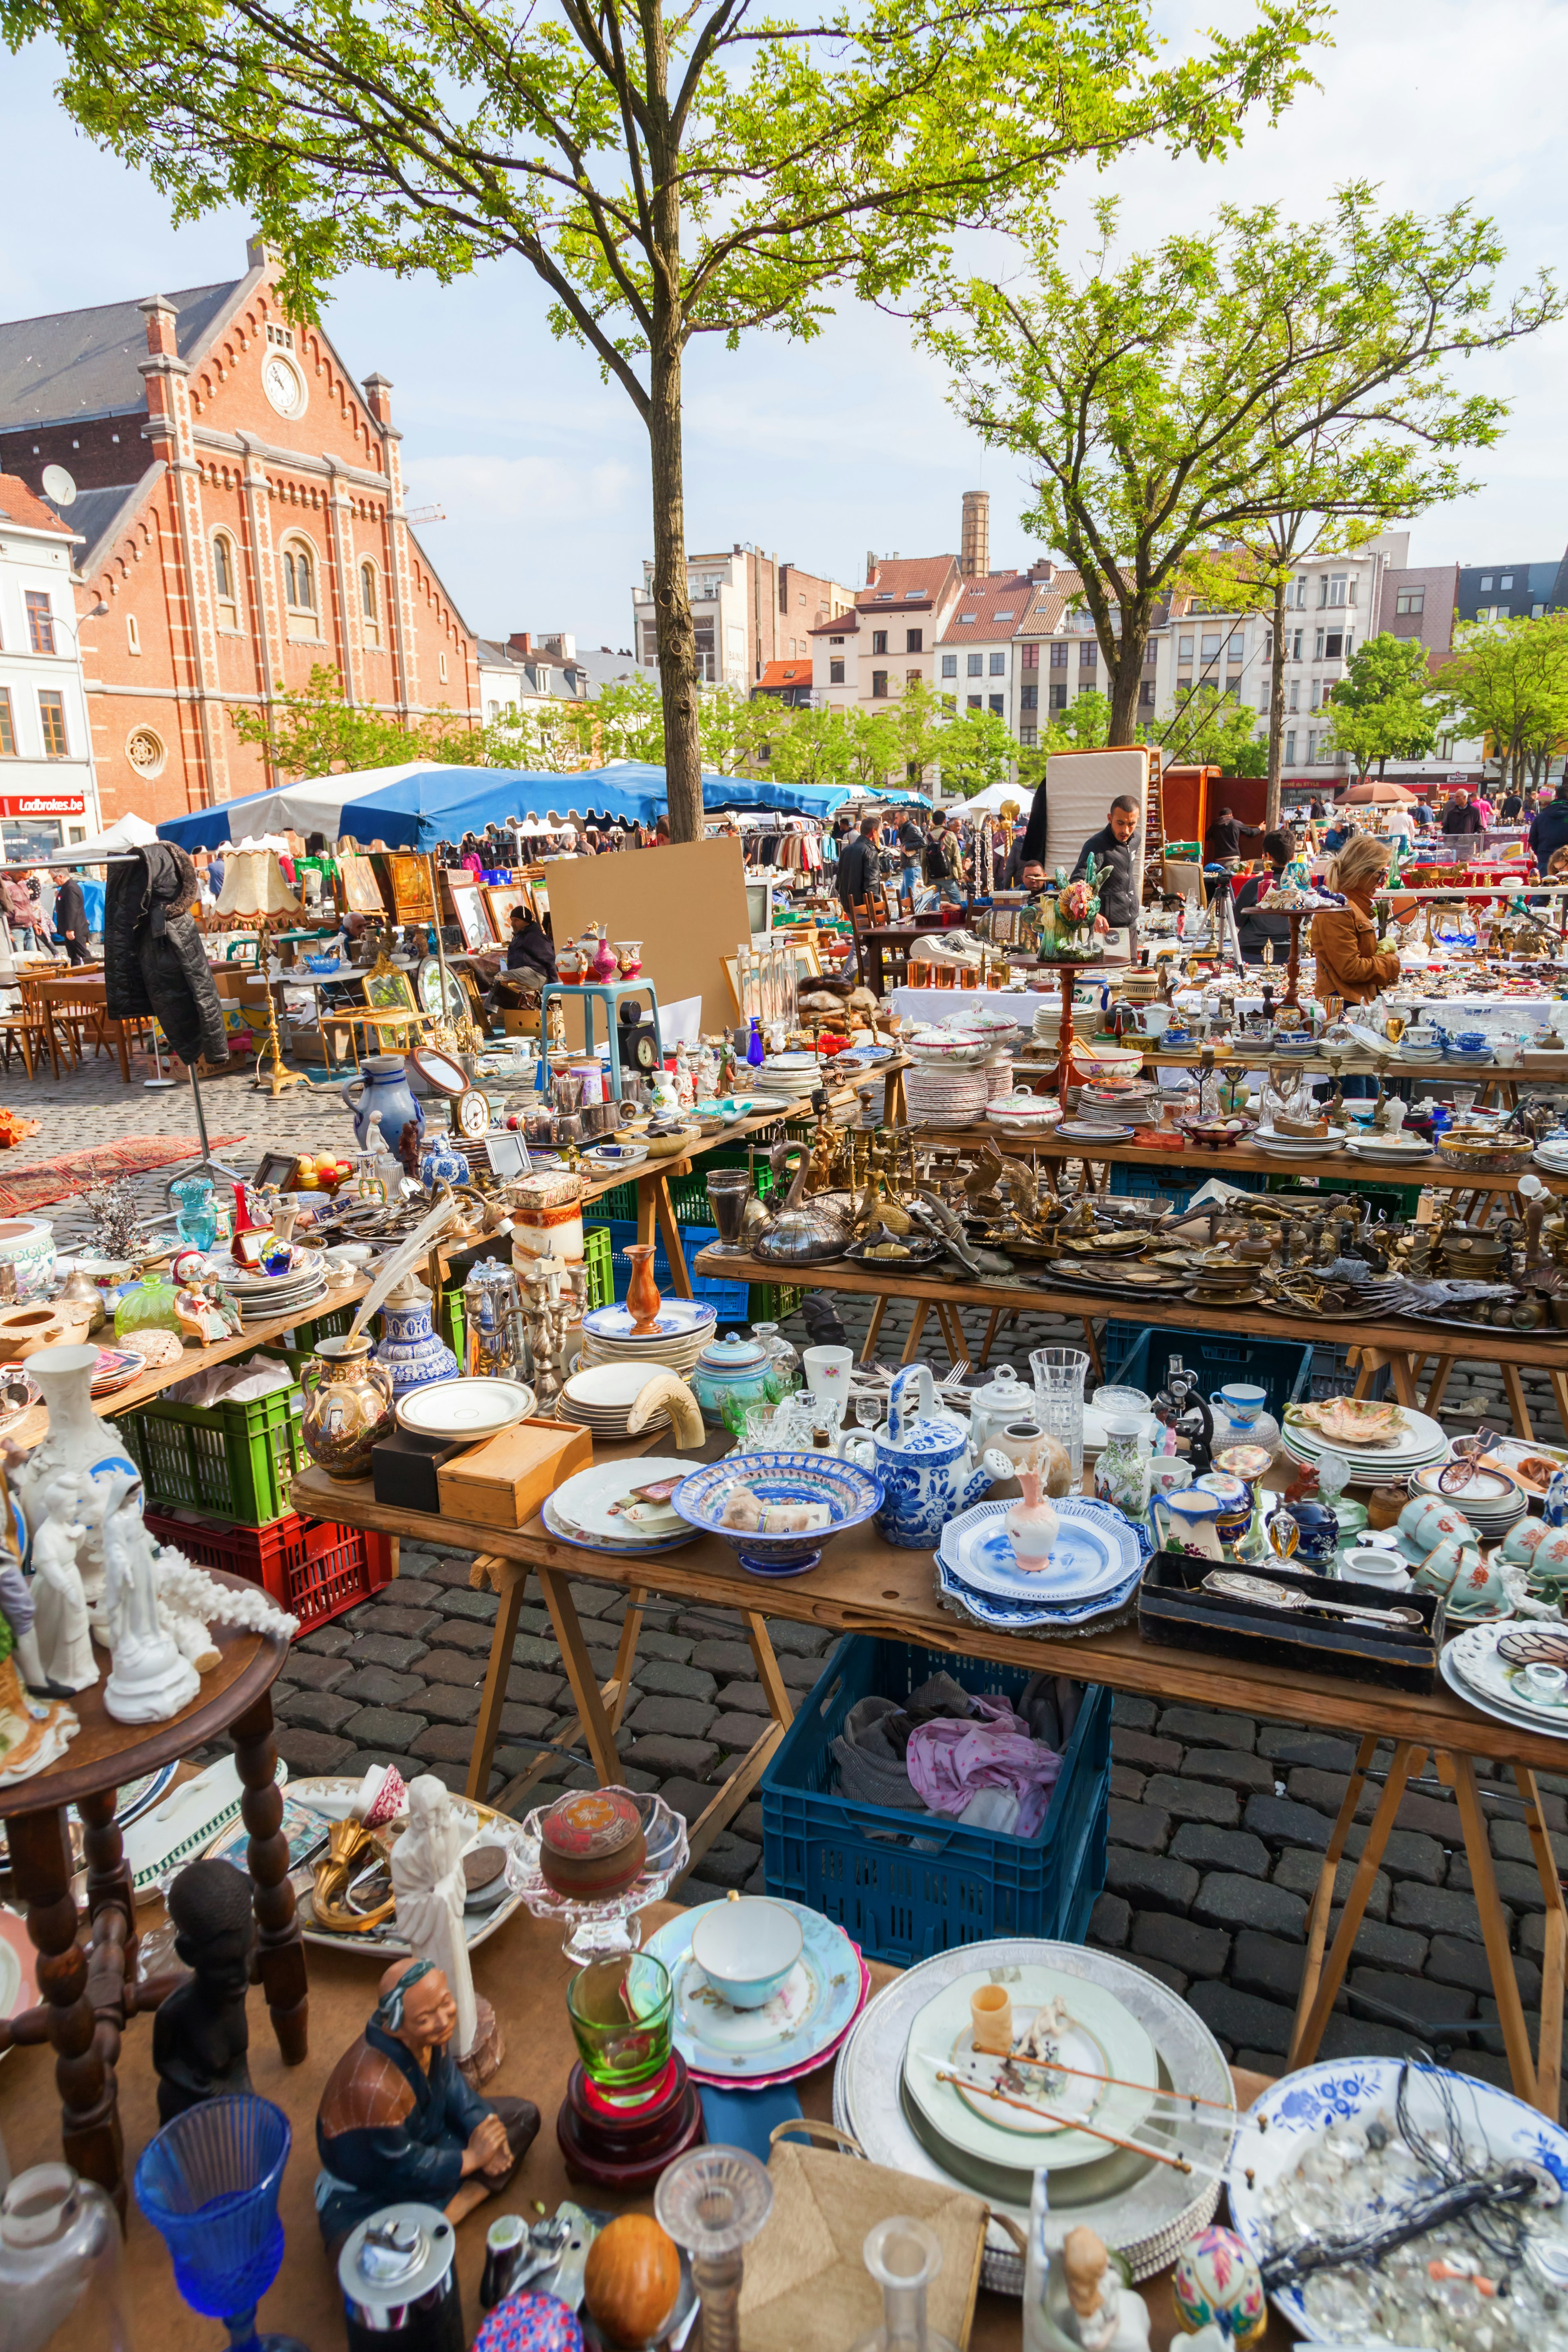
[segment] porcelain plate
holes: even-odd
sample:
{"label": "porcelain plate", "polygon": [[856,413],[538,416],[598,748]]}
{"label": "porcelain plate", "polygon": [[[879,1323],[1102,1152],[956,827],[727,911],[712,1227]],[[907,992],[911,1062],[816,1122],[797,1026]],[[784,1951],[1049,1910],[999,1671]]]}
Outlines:
{"label": "porcelain plate", "polygon": [[802,1904],[769,1897],[796,1916],[805,1936],[800,1959],[781,1990],[757,2011],[738,2011],[714,1995],[689,1949],[695,1924],[716,1905],[694,1906],[666,1922],[644,1947],[668,1969],[675,1987],[674,2042],[690,2071],[701,2080],[759,2084],[805,2072],[824,2063],[861,2011],[870,1980],[858,1948],[840,1927]]}

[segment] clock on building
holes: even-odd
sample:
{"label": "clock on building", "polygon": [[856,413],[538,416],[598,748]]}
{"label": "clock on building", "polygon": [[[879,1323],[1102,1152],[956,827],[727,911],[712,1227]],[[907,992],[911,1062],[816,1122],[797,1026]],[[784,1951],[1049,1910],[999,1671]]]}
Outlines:
{"label": "clock on building", "polygon": [[302,380],[292,360],[281,352],[272,352],[266,359],[263,368],[263,388],[270,404],[279,415],[291,419],[301,413],[305,404],[305,392]]}

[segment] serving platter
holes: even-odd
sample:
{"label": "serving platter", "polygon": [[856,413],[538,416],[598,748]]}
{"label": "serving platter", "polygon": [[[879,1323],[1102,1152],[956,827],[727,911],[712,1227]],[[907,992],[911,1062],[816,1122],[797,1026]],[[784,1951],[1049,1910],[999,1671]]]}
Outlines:
{"label": "serving platter", "polygon": [[1021,1567],[1005,1521],[1013,1503],[984,1500],[950,1520],[942,1529],[940,1550],[962,1582],[974,1591],[1013,1601],[1068,1605],[1096,1599],[1125,1583],[1140,1566],[1139,1540],[1133,1526],[1110,1506],[1088,1496],[1065,1496],[1054,1502],[1060,1528],[1047,1569],[1037,1573]]}

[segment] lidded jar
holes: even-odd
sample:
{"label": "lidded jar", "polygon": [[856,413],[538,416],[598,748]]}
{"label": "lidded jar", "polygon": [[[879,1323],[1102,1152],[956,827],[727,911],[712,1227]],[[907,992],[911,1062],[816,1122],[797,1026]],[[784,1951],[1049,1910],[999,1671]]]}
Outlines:
{"label": "lidded jar", "polygon": [[34,2166],[13,2179],[0,2202],[0,2296],[5,2314],[5,2338],[9,2352],[40,2352],[68,2324],[72,2352],[129,2352],[131,2333],[121,2299],[121,2229],[113,2206],[104,2189],[61,2163]]}

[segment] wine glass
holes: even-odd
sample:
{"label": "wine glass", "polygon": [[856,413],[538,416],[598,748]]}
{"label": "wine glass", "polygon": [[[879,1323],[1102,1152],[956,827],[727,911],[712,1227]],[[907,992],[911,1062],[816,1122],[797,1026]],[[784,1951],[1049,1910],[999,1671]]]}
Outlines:
{"label": "wine glass", "polygon": [[291,2127],[280,2108],[254,2094],[210,2099],[176,2116],[150,2141],[137,2165],[133,2185],[137,2204],[169,2245],[179,2291],[193,2310],[225,2320],[232,2352],[305,2352],[296,2338],[257,2332],[257,2305],[281,2267],[285,2236],[278,2210],[279,2192],[291,2142]]}
{"label": "wine glass", "polygon": [[876,1393],[863,1391],[856,1394],[853,1401],[857,1425],[863,1431],[871,1432],[880,1425],[883,1416],[883,1399]]}

